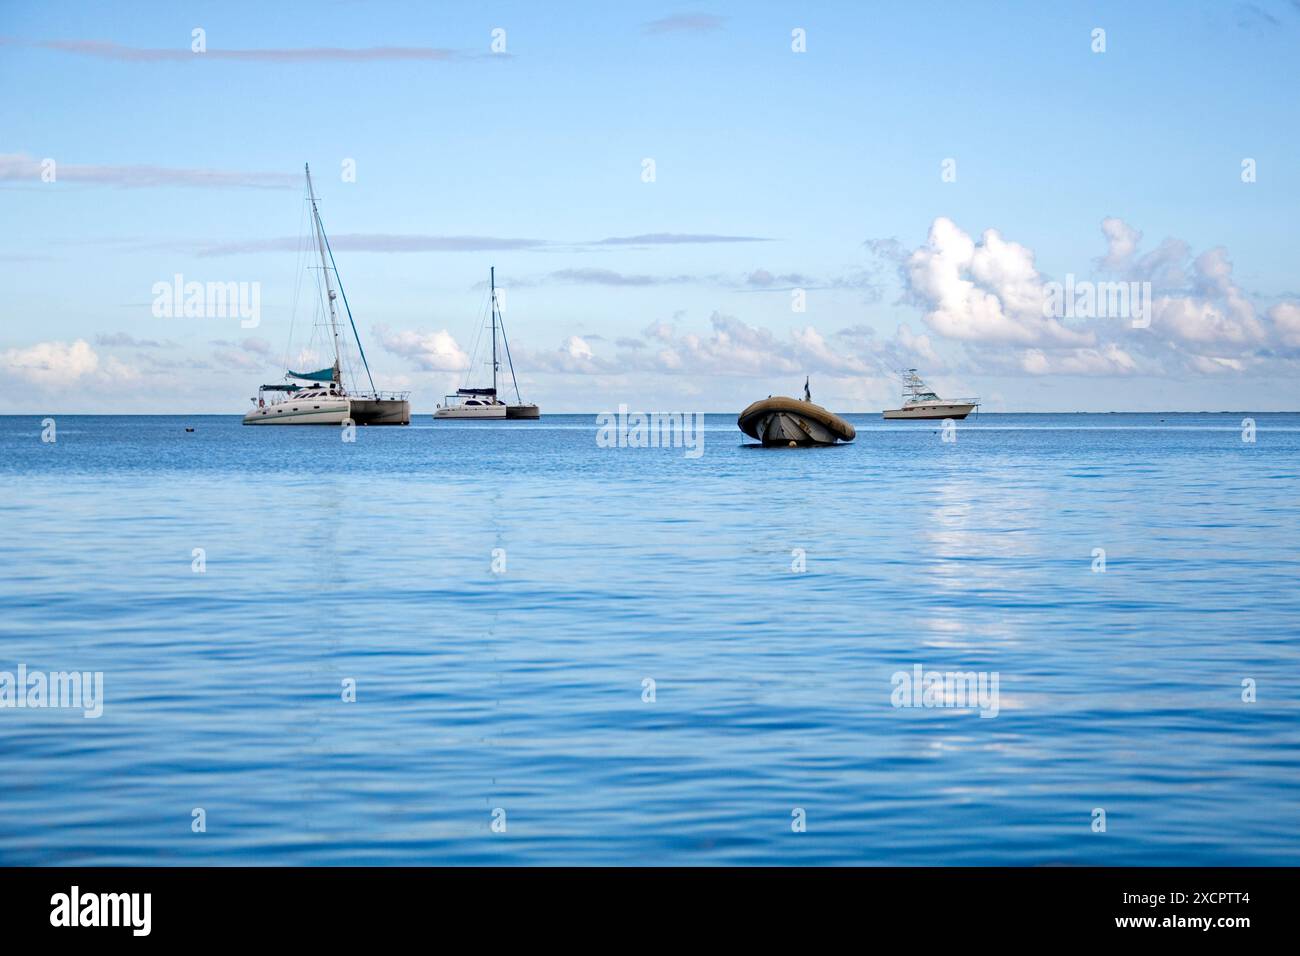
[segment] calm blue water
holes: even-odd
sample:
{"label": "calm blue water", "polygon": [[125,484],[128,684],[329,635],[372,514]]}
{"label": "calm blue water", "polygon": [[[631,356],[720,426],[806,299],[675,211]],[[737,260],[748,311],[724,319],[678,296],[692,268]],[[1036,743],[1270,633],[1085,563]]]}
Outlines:
{"label": "calm blue water", "polygon": [[[550,416],[538,423],[432,423],[364,431],[346,445],[335,429],[251,429],[228,417],[58,417],[56,444],[42,444],[39,417],[0,417],[0,669],[103,671],[104,715],[95,721],[74,710],[0,709],[0,863],[7,864],[850,864],[1300,864],[1300,415],[1257,415],[1258,441],[1241,441],[1241,415],[981,415],[944,444],[935,423],[888,424],[860,415],[853,446],[796,451],[746,448],[731,416],[709,416],[704,456],[690,461],[680,449],[598,449],[592,416]],[[891,674],[913,668],[998,673],[1000,713],[891,707]],[[1093,808],[1106,809],[1106,833],[1091,832]],[[794,807],[806,811],[807,832],[791,832]],[[206,811],[206,833],[191,832],[193,809]],[[1256,681],[1258,700],[1242,702],[1244,678]],[[1106,573],[1093,572],[1093,549],[1106,550]],[[505,573],[492,572],[492,550],[505,549]],[[506,832],[492,832],[493,809],[505,809]],[[342,701],[343,680],[356,680],[357,701]],[[206,572],[193,571],[193,548],[205,549]]]}

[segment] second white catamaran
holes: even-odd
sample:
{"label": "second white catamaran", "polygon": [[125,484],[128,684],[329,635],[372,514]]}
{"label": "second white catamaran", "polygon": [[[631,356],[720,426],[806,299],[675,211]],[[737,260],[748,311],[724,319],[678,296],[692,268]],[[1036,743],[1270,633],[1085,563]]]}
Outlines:
{"label": "second white catamaran", "polygon": [[[277,425],[342,424],[350,421],[359,425],[407,425],[410,421],[409,392],[379,392],[375,386],[320,217],[309,168],[305,167],[312,227],[320,260],[321,327],[329,338],[334,360],[332,365],[315,371],[301,372],[287,370],[284,381],[260,386],[252,408],[243,416],[245,425]],[[341,332],[336,300],[340,294],[368,385],[369,391],[343,385],[344,368],[352,371],[345,338]]]}
{"label": "second white catamaran", "polygon": [[[492,383],[490,387],[460,387],[455,394],[445,396],[445,404],[440,404],[433,415],[437,419],[540,419],[540,410],[536,404],[522,403],[498,302],[498,294],[495,284],[495,270],[493,266],[490,270],[491,334],[491,353]],[[498,397],[498,378],[501,368],[498,346],[498,331],[503,344],[517,404],[509,404]]]}

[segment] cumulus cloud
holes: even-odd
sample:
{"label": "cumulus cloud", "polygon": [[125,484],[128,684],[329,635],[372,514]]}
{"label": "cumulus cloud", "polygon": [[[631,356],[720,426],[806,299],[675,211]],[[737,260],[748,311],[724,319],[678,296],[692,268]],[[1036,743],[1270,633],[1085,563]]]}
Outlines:
{"label": "cumulus cloud", "polygon": [[587,341],[578,336],[570,336],[564,344],[563,349],[569,357],[579,361],[589,360],[594,356],[591,348]]}
{"label": "cumulus cloud", "polygon": [[625,371],[625,366],[606,357],[597,356],[589,340],[579,335],[571,335],[556,349],[535,350],[520,348],[514,350],[517,366],[543,372],[577,374],[601,374]]}
{"label": "cumulus cloud", "polygon": [[[1300,304],[1283,301],[1262,316],[1255,302],[1237,285],[1228,251],[1218,246],[1195,255],[1185,241],[1167,237],[1149,252],[1141,252],[1143,232],[1113,215],[1100,222],[1107,252],[1093,262],[1106,284],[1139,283],[1149,302],[1149,328],[1112,314],[1081,317],[1067,325],[1050,309],[1049,286],[1036,269],[1033,251],[990,228],[977,241],[945,217],[934,220],[926,245],[907,253],[885,240],[867,246],[879,255],[898,262],[905,300],[925,309],[924,322],[937,336],[963,344],[968,354],[981,363],[1015,368],[1029,374],[1132,375],[1143,365],[1135,356],[1142,355],[1153,373],[1180,367],[1207,374],[1243,370],[1275,348],[1300,348]],[[1020,347],[1014,361],[999,347]],[[1081,285],[1091,281],[1083,275],[1073,280]],[[900,330],[899,345],[908,337]]]}
{"label": "cumulus cloud", "polygon": [[[872,330],[864,326],[841,330],[829,336],[813,325],[792,328],[784,336],[765,328],[750,325],[736,317],[717,312],[710,316],[708,333],[680,332],[674,324],[655,322],[641,334],[647,348],[642,352],[621,357],[625,363],[644,370],[705,376],[768,377],[809,374],[855,379],[869,379],[898,364],[896,357],[905,350],[897,340],[880,342]],[[913,339],[908,347],[917,347],[918,343]],[[928,348],[928,341],[920,347]]]}
{"label": "cumulus cloud", "polygon": [[83,338],[69,343],[58,341],[41,342],[26,348],[10,348],[0,354],[0,366],[14,376],[37,385],[65,386],[70,385],[95,372],[100,366],[99,356]]}
{"label": "cumulus cloud", "polygon": [[735,317],[718,312],[711,314],[708,332],[680,331],[676,325],[658,320],[646,328],[639,339],[623,337],[613,342],[617,355],[600,354],[591,336],[571,335],[555,350],[516,350],[516,361],[519,365],[546,372],[601,375],[631,373],[676,374],[701,377],[748,377],[763,378],[817,374],[846,378],[871,377],[877,373],[881,364],[873,348],[860,348],[838,335],[829,337],[813,326],[794,328],[783,336],[767,328],[752,326]]}
{"label": "cumulus cloud", "polygon": [[1102,271],[1115,272],[1125,268],[1130,263],[1143,234],[1118,217],[1107,217],[1102,220],[1101,227],[1107,243],[1107,254],[1096,262]]}
{"label": "cumulus cloud", "polygon": [[1276,330],[1280,343],[1289,348],[1300,348],[1300,303],[1288,301],[1276,305],[1269,310],[1268,316]]}
{"label": "cumulus cloud", "polygon": [[385,325],[376,325],[372,333],[387,352],[410,359],[420,370],[436,372],[453,372],[462,371],[469,367],[470,359],[447,330],[431,331],[393,330]]}
{"label": "cumulus cloud", "polygon": [[1089,346],[1095,344],[1093,333],[1070,330],[1055,319],[1044,315],[1045,283],[1035,268],[1033,252],[1023,245],[1005,239],[994,229],[986,229],[978,243],[949,219],[941,217],[933,222],[926,245],[912,252],[902,267],[911,297],[926,309],[924,320],[935,332],[950,339],[983,344]]}
{"label": "cumulus cloud", "polygon": [[896,333],[896,341],[900,349],[906,354],[918,357],[926,363],[927,367],[937,369],[944,365],[943,361],[934,350],[928,335],[921,334],[917,335],[912,333],[910,327],[905,324],[899,324]]}
{"label": "cumulus cloud", "polygon": [[1125,375],[1136,373],[1138,368],[1134,358],[1113,342],[1098,348],[1083,348],[1066,350],[1050,353],[1040,349],[1027,349],[1021,355],[1020,366],[1023,371],[1033,375],[1058,374],[1096,376]]}
{"label": "cumulus cloud", "polygon": [[1255,307],[1236,285],[1232,277],[1232,263],[1228,260],[1226,250],[1217,247],[1198,256],[1193,265],[1194,294],[1185,296],[1168,296],[1157,299],[1154,311],[1154,325],[1183,342],[1201,344],[1251,345],[1261,343],[1268,336],[1265,327],[1257,317]]}

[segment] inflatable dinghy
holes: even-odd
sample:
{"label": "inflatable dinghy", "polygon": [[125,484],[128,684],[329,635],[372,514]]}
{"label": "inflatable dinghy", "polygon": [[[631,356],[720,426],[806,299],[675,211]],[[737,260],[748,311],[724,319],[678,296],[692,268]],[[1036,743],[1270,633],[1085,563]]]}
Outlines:
{"label": "inflatable dinghy", "polygon": [[821,406],[812,403],[806,381],[804,400],[781,396],[774,396],[751,404],[739,416],[738,425],[745,434],[760,441],[766,446],[790,446],[831,445],[838,441],[851,442],[857,437],[854,426]]}

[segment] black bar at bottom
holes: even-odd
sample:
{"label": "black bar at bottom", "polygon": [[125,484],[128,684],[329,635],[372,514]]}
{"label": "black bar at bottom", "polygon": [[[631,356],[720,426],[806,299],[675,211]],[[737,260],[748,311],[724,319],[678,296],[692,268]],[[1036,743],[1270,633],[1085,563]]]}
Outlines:
{"label": "black bar at bottom", "polygon": [[791,934],[814,919],[819,932],[840,927],[872,935],[893,929],[971,941],[995,930],[999,939],[1040,938],[1045,931],[1067,940],[1097,936],[1196,934],[1226,943],[1261,929],[1280,932],[1292,916],[1296,870],[1281,868],[1030,868],[690,869],[282,868],[0,868],[0,916],[7,941],[34,936],[53,941],[76,934],[76,942],[144,937],[176,942],[220,943],[282,938],[300,944],[316,941],[331,945],[403,933],[486,933],[492,938],[564,923],[566,937],[577,938],[614,918],[651,933],[666,920],[697,919],[742,936],[764,937],[770,930]]}

